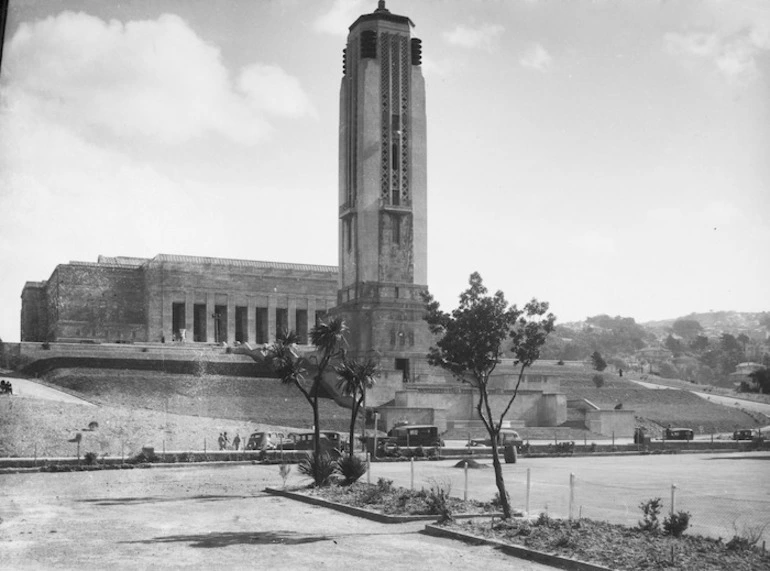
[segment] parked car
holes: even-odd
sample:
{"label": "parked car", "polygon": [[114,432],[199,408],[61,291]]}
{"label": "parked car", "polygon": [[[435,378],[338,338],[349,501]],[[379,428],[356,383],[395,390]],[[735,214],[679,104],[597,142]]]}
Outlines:
{"label": "parked car", "polygon": [[686,440],[688,441],[693,440],[694,436],[693,430],[688,428],[666,428],[664,432],[664,440]]}
{"label": "parked car", "polygon": [[[503,449],[507,446],[511,445],[516,447],[519,451],[523,443],[523,441],[518,432],[512,429],[502,428],[498,436],[498,449]],[[471,440],[471,446],[491,446],[491,439],[487,438],[485,439],[475,440]]]}
{"label": "parked car", "polygon": [[388,432],[388,436],[394,439],[396,444],[400,447],[406,446],[409,447],[417,446],[430,447],[439,447],[444,446],[444,441],[439,437],[438,427],[431,425],[396,425]]}
{"label": "parked car", "polygon": [[[341,445],[339,433],[331,432],[321,432],[319,444],[321,453],[326,452],[335,459],[341,457],[341,449],[338,447]],[[310,451],[314,450],[314,432],[308,431],[309,432],[293,433],[290,434],[290,444],[291,448],[285,447],[283,449],[303,450]]]}
{"label": "parked car", "polygon": [[753,440],[755,435],[755,431],[751,429],[740,429],[733,432],[733,440]]}
{"label": "parked car", "polygon": [[282,440],[286,440],[285,434],[278,432],[270,432],[258,431],[260,432],[255,432],[250,435],[246,445],[246,450],[272,450],[278,448],[280,445]]}

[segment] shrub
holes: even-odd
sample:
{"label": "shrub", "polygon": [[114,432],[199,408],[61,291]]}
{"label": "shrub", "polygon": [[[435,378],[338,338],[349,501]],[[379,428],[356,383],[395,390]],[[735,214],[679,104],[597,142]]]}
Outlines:
{"label": "shrub", "polygon": [[452,520],[452,511],[449,502],[451,488],[451,484],[447,481],[432,480],[430,488],[425,497],[425,502],[429,513],[439,515],[439,523],[447,522]]}
{"label": "shrub", "polygon": [[691,516],[690,512],[680,511],[664,518],[663,526],[665,533],[674,537],[679,537],[687,530]]}
{"label": "shrub", "polygon": [[312,478],[316,486],[322,487],[330,485],[332,476],[339,471],[339,467],[336,461],[332,459],[330,455],[325,453],[315,454],[311,453],[299,463],[298,468],[299,472]]}
{"label": "shrub", "polygon": [[731,540],[725,544],[728,550],[737,550],[737,551],[749,549],[756,545],[762,537],[766,528],[769,524],[752,526],[748,525],[744,525],[741,531],[739,532],[734,522],[733,525],[735,532],[735,534]]}
{"label": "shrub", "polygon": [[353,456],[346,456],[338,461],[339,470],[344,479],[343,484],[348,485],[352,484],[360,479],[368,471],[368,463],[354,454]]}
{"label": "shrub", "polygon": [[547,512],[541,512],[536,520],[535,525],[539,526],[543,526],[547,527],[551,525],[552,520]]}
{"label": "shrub", "polygon": [[84,456],[84,461],[86,465],[96,465],[98,461],[98,457],[97,453],[93,452],[86,452]]}
{"label": "shrub", "polygon": [[390,493],[393,489],[393,480],[388,479],[380,477],[377,482],[376,487],[383,493]]}
{"label": "shrub", "polygon": [[604,379],[603,375],[599,374],[594,374],[596,375],[593,375],[592,379],[596,387],[599,388],[603,387],[605,382]]}
{"label": "shrub", "polygon": [[659,516],[662,508],[661,501],[661,497],[656,497],[641,503],[639,506],[643,513],[643,520],[639,521],[638,526],[639,530],[656,533],[660,530]]}

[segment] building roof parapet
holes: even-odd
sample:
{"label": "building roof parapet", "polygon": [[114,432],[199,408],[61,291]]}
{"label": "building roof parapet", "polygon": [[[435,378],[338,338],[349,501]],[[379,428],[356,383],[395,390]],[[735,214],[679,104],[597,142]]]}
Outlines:
{"label": "building roof parapet", "polygon": [[224,266],[296,271],[311,272],[328,274],[332,275],[337,274],[338,270],[337,266],[332,266],[260,261],[195,256],[163,254],[159,254],[146,262],[149,265],[164,263],[177,263],[199,265],[220,265]]}
{"label": "building roof parapet", "polygon": [[100,255],[98,257],[97,263],[108,265],[122,265],[134,267],[138,267],[143,265],[149,261],[149,258],[145,258],[121,256],[114,256],[116,257]]}
{"label": "building roof parapet", "polygon": [[47,283],[48,282],[44,280],[42,281],[29,281],[25,282],[24,287],[24,289],[29,288],[42,288],[46,287]]}

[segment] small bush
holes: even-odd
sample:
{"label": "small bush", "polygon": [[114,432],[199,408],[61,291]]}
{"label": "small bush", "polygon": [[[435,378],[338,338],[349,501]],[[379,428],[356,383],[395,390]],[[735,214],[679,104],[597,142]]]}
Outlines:
{"label": "small bush", "polygon": [[643,520],[638,522],[638,528],[641,530],[653,533],[657,533],[660,529],[659,516],[662,508],[661,501],[661,497],[656,497],[641,503],[639,506],[643,513]]}
{"label": "small bush", "polygon": [[729,550],[734,550],[738,551],[752,548],[759,542],[769,524],[752,526],[748,525],[743,526],[743,529],[739,532],[734,522],[733,526],[736,532],[732,539],[726,543],[726,548]]}
{"label": "small bush", "polygon": [[368,463],[354,454],[353,456],[345,456],[338,461],[339,470],[342,475],[344,480],[343,485],[350,485],[359,480],[368,471]]}
{"label": "small bush", "polygon": [[535,525],[539,526],[543,526],[547,527],[551,525],[552,519],[547,512],[541,512],[536,520]]}
{"label": "small bush", "polygon": [[318,454],[310,454],[300,462],[298,468],[299,472],[312,478],[316,486],[322,487],[330,485],[332,477],[339,471],[339,467],[336,461],[332,459],[330,455],[325,453]]}
{"label": "small bush", "polygon": [[377,482],[376,487],[383,493],[390,493],[393,489],[393,480],[388,479],[380,477]]}
{"label": "small bush", "polygon": [[439,515],[439,523],[447,522],[452,520],[452,511],[449,503],[451,487],[451,483],[447,481],[432,480],[430,488],[425,497],[425,502],[428,509],[428,513]]}
{"label": "small bush", "polygon": [[664,518],[663,526],[665,533],[674,537],[679,537],[687,530],[691,516],[690,512],[680,511]]}
{"label": "small bush", "polygon": [[84,456],[84,461],[86,465],[96,465],[98,461],[98,457],[97,453],[93,452],[86,452]]}
{"label": "small bush", "polygon": [[599,388],[603,387],[605,382],[603,375],[598,374],[594,374],[596,375],[593,375],[592,379],[596,387]]}

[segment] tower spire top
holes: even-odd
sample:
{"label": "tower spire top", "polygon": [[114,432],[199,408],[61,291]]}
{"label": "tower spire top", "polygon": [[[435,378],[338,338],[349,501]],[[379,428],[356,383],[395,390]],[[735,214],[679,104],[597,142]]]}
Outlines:
{"label": "tower spire top", "polygon": [[375,9],[375,13],[382,12],[389,13],[390,11],[386,8],[385,1],[386,0],[378,0],[378,6],[376,10]]}

